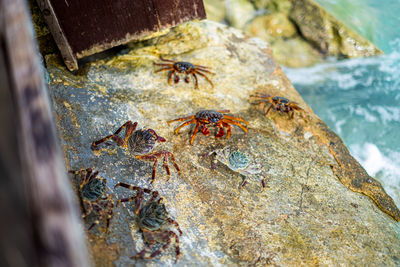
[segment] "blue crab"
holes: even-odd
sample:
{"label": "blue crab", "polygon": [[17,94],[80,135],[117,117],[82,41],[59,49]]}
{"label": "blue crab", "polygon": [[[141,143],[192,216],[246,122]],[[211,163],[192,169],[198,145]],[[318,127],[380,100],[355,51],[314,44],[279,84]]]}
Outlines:
{"label": "blue crab", "polygon": [[247,155],[238,149],[228,146],[221,149],[217,149],[207,154],[210,155],[215,154],[215,157],[213,161],[213,169],[216,169],[216,165],[218,161],[222,163],[227,166],[231,170],[240,174],[244,177],[243,181],[240,186],[241,188],[247,184],[247,178],[250,176],[259,175],[262,177],[261,182],[262,188],[265,189],[265,176],[262,170],[262,166],[261,165],[251,161]]}

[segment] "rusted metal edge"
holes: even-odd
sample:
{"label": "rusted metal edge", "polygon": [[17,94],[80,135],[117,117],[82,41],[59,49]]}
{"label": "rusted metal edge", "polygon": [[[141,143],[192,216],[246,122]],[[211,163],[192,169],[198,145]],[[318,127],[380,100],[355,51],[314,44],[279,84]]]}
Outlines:
{"label": "rusted metal edge", "polygon": [[78,64],[76,55],[74,54],[62,28],[61,27],[53,8],[49,0],[36,0],[39,6],[51,32],[56,43],[60,51],[64,61],[67,67],[70,71],[78,70]]}

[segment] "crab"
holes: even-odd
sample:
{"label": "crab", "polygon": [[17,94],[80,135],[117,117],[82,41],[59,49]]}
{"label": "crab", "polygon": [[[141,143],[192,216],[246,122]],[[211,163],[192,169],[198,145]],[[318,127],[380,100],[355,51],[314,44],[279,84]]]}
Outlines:
{"label": "crab", "polygon": [[296,102],[291,101],[286,98],[278,96],[274,96],[274,97],[268,94],[262,93],[258,93],[250,96],[256,99],[255,100],[252,104],[258,104],[262,103],[266,105],[271,104],[268,108],[265,114],[266,115],[268,114],[271,109],[272,108],[283,113],[288,113],[289,117],[293,119],[295,111],[300,114],[301,117],[304,118],[304,109],[299,106]]}
{"label": "crab", "polygon": [[215,137],[219,138],[225,135],[224,128],[225,126],[227,129],[227,133],[226,138],[228,139],[231,134],[231,128],[230,124],[236,125],[242,129],[247,134],[247,128],[248,122],[240,118],[227,115],[222,113],[229,113],[229,110],[217,110],[219,111],[211,110],[202,110],[193,115],[185,117],[180,117],[176,119],[168,121],[168,125],[173,122],[178,121],[186,121],[176,128],[174,132],[176,134],[178,134],[179,130],[183,127],[190,124],[196,123],[195,129],[190,140],[190,144],[192,145],[196,134],[200,130],[204,135],[208,136],[210,133],[207,125],[211,124],[219,129]]}
{"label": "crab", "polygon": [[212,88],[214,88],[214,85],[211,80],[207,77],[205,73],[214,74],[214,73],[210,71],[208,67],[199,65],[193,64],[189,62],[179,61],[175,61],[167,59],[160,57],[160,58],[164,63],[156,63],[154,64],[162,67],[154,72],[157,73],[163,71],[170,71],[168,75],[168,82],[170,86],[174,76],[174,83],[178,83],[180,79],[178,74],[182,73],[185,74],[184,82],[189,83],[189,75],[193,76],[195,80],[195,89],[198,89],[198,79],[196,75],[197,74],[203,77],[211,84]]}
{"label": "crab", "polygon": [[104,178],[99,178],[98,175],[99,171],[93,172],[92,168],[86,168],[88,169],[76,170],[71,170],[68,172],[76,175],[80,174],[80,178],[79,191],[85,213],[82,216],[83,219],[93,212],[93,209],[97,214],[97,218],[88,229],[89,232],[95,225],[99,224],[101,220],[106,220],[106,233],[108,233],[109,225],[111,219],[113,215],[113,211],[114,203],[110,194],[105,194],[107,180]]}
{"label": "crab", "polygon": [[[177,262],[180,256],[179,238],[177,234],[172,230],[171,225],[175,226],[181,237],[182,232],[177,222],[171,218],[169,216],[162,199],[157,191],[150,191],[152,190],[124,183],[118,182],[114,188],[119,186],[136,191],[136,195],[131,197],[118,200],[117,205],[122,202],[128,202],[135,201],[134,207],[138,225],[143,234],[143,238],[147,245],[144,249],[131,258],[151,259],[159,255],[168,248],[173,238],[175,242],[175,248],[176,258],[175,263]],[[162,247],[156,250],[150,254],[150,249],[157,243],[163,243]],[[143,204],[144,198],[144,193],[151,195],[150,199],[147,203]]]}
{"label": "crab", "polygon": [[228,146],[222,149],[217,149],[210,152],[205,155],[210,155],[215,154],[215,159],[214,157],[212,169],[216,169],[216,165],[218,161],[222,163],[235,172],[237,172],[243,176],[244,178],[242,182],[238,188],[244,187],[247,183],[247,178],[253,175],[258,175],[262,176],[261,183],[262,188],[265,189],[265,176],[261,169],[261,165],[250,161],[249,157],[238,149]]}
{"label": "crab", "polygon": [[[155,179],[157,163],[159,158],[163,158],[163,163],[167,173],[169,181],[170,175],[170,171],[168,163],[168,158],[172,161],[174,166],[180,176],[180,170],[175,160],[174,156],[171,152],[163,150],[156,152],[152,152],[157,142],[165,142],[166,140],[162,137],[158,135],[153,129],[142,129],[136,130],[137,122],[133,123],[130,121],[128,121],[120,127],[115,133],[107,136],[99,140],[92,143],[91,148],[93,151],[97,149],[98,145],[107,141],[111,139],[121,146],[125,148],[133,155],[140,160],[153,161],[152,179],[150,183],[153,183]],[[125,127],[126,129],[124,139],[123,139],[118,135]]]}

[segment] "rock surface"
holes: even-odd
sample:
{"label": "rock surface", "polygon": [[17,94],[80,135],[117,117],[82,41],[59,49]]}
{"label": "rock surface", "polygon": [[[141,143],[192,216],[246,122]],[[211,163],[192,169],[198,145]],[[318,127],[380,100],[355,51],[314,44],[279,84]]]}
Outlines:
{"label": "rock surface", "polygon": [[[349,58],[371,56],[383,53],[367,40],[347,27],[327,12],[319,5],[312,0],[232,0],[228,1],[220,0],[205,0],[205,5],[208,12],[208,18],[215,21],[222,22],[245,31],[250,35],[259,37],[271,44],[274,56],[278,63],[290,67],[307,67],[323,61],[325,57]],[[296,51],[293,47],[300,47]],[[226,7],[221,10],[221,6]]]}
{"label": "rock surface", "polygon": [[[264,41],[244,36],[242,32],[219,24],[205,21],[184,24],[173,29],[166,35],[132,45],[113,56],[87,64],[75,75],[67,71],[57,56],[51,54],[45,58],[51,81],[49,89],[55,110],[60,136],[68,169],[94,167],[105,178],[115,199],[132,196],[133,192],[123,188],[112,189],[117,182],[125,182],[159,191],[171,216],[179,223],[184,235],[180,237],[182,254],[177,266],[354,265],[395,266],[400,264],[400,226],[393,218],[400,219],[400,214],[390,198],[365,172],[350,155],[338,137],[327,128],[304,102],[271,56],[271,49]],[[93,259],[97,266],[172,266],[175,259],[174,249],[170,248],[161,255],[151,260],[135,260],[129,259],[144,247],[142,235],[138,231],[132,205],[127,204],[116,207],[109,234],[105,234],[103,224],[90,231],[89,238]],[[152,163],[136,160],[122,148],[113,144],[93,154],[90,148],[92,142],[112,133],[128,120],[137,121],[140,127],[152,128],[168,141],[157,146],[155,150],[168,150],[174,153],[182,173],[179,177],[171,165],[172,176],[169,182],[161,162],[158,167],[156,181],[150,186]],[[230,109],[232,115],[243,118],[249,122],[248,134],[234,126],[230,139],[219,139],[199,133],[191,146],[189,141],[193,127],[187,126],[177,135],[172,134],[177,124],[168,126],[166,122],[179,116],[187,116],[203,109]],[[266,176],[266,187],[262,192],[259,179],[255,177],[242,189],[238,188],[243,178],[222,164],[217,164],[216,170],[211,170],[212,158],[204,156],[207,152],[230,145],[238,148],[252,157],[254,161],[261,165]],[[212,87],[200,76],[198,89],[194,89],[193,79],[187,85],[182,78],[179,84],[168,85],[166,72],[154,73],[160,55],[169,59],[187,61],[212,68],[216,75],[208,75],[216,87]],[[262,91],[286,97],[296,102],[306,110],[307,116],[303,119],[296,115],[294,120],[272,111],[266,118],[262,106],[249,104],[249,94]],[[351,191],[346,186],[370,196]],[[380,205],[382,211],[375,205],[371,198]]]}

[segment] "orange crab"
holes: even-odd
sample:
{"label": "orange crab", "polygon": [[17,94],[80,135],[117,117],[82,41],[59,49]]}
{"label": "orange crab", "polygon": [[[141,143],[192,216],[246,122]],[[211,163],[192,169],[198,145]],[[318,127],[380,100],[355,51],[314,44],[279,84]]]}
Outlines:
{"label": "orange crab", "polygon": [[268,114],[271,109],[272,108],[273,108],[278,111],[284,113],[288,113],[289,117],[293,119],[295,111],[299,113],[302,118],[304,118],[304,109],[299,106],[296,102],[291,101],[286,98],[278,96],[274,96],[274,97],[268,94],[264,93],[258,93],[250,96],[256,99],[255,100],[252,104],[258,104],[262,103],[266,105],[271,104],[268,108],[265,114],[266,115]]}
{"label": "orange crab", "polygon": [[161,60],[169,63],[155,63],[155,65],[163,67],[154,72],[157,73],[163,71],[171,71],[168,75],[168,82],[171,86],[172,78],[174,76],[174,83],[178,83],[180,79],[177,74],[182,73],[186,75],[184,79],[185,83],[189,83],[189,79],[188,75],[192,75],[195,80],[195,89],[198,89],[198,79],[196,75],[197,74],[203,77],[211,84],[212,88],[214,88],[214,84],[212,82],[205,74],[206,73],[215,74],[210,71],[208,67],[199,65],[196,65],[189,62],[177,61],[166,59],[160,57]]}
{"label": "orange crab", "polygon": [[224,127],[228,128],[226,138],[228,139],[231,134],[231,128],[230,124],[236,125],[242,129],[247,134],[247,128],[248,122],[240,118],[227,115],[222,113],[229,113],[229,110],[220,110],[216,111],[212,110],[202,110],[193,115],[186,117],[182,117],[166,122],[169,124],[176,121],[186,121],[176,128],[174,132],[176,134],[178,134],[179,130],[183,127],[190,124],[196,123],[195,129],[190,140],[190,144],[194,144],[193,143],[195,136],[199,130],[205,135],[208,136],[210,133],[208,129],[207,125],[211,124],[212,126],[216,126],[219,130],[215,137],[218,138],[222,137],[225,133],[224,131]]}

